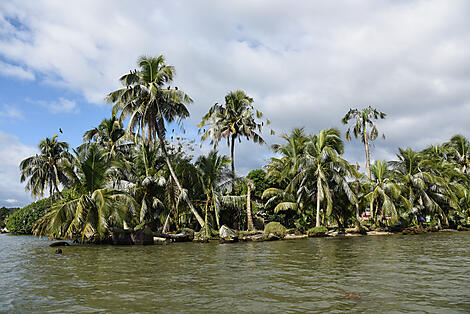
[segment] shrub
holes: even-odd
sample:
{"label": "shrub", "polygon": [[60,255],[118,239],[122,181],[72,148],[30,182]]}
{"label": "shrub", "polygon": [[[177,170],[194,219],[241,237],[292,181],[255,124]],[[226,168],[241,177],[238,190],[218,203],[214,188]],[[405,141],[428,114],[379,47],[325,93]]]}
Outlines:
{"label": "shrub", "polygon": [[40,218],[44,216],[44,215],[50,207],[50,202],[49,198],[47,198],[30,204],[12,213],[8,218],[6,226],[9,232],[16,234],[32,234],[33,224]]}
{"label": "shrub", "polygon": [[307,233],[308,236],[314,236],[327,235],[325,234],[329,231],[328,230],[326,227],[322,226],[318,227],[314,227],[308,230]]}
{"label": "shrub", "polygon": [[283,238],[286,236],[287,232],[287,230],[281,223],[277,222],[270,222],[265,226],[264,233],[267,234],[273,234],[281,238]]}
{"label": "shrub", "polygon": [[5,227],[5,223],[6,219],[10,213],[10,210],[7,208],[4,207],[0,208],[0,228],[4,228]]}

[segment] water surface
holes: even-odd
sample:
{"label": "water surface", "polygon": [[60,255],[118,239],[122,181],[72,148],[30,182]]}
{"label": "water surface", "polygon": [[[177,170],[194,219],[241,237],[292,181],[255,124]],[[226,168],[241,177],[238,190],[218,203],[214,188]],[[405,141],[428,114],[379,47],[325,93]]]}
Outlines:
{"label": "water surface", "polygon": [[[400,236],[310,239],[259,243],[209,244],[180,243],[163,246],[72,246],[63,248],[63,255],[55,254],[48,240],[29,236],[0,235],[0,312],[145,312],[370,312],[443,312],[447,313],[470,312],[470,232]],[[349,298],[344,294],[358,294],[361,298]]]}

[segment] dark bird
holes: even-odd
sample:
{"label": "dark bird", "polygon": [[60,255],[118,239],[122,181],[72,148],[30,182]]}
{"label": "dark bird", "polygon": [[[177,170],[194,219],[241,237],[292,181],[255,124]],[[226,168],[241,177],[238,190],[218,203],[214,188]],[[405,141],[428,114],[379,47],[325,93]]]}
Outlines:
{"label": "dark bird", "polygon": [[170,86],[168,86],[167,90],[170,90]]}
{"label": "dark bird", "polygon": [[59,132],[62,133],[63,133],[62,129],[60,128],[59,127]]}
{"label": "dark bird", "polygon": [[175,90],[178,90],[178,87],[175,87]]}

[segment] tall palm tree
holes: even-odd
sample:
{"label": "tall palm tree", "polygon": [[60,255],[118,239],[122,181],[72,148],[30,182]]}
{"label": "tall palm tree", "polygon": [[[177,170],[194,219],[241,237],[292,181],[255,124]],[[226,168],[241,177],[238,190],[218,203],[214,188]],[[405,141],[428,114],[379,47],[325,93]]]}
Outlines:
{"label": "tall palm tree", "polygon": [[[320,206],[322,201],[326,200],[326,215],[330,215],[333,206],[331,190],[329,185],[332,183],[343,187],[348,197],[351,201],[355,201],[355,196],[352,192],[344,175],[344,171],[350,171],[351,167],[346,161],[339,156],[344,152],[344,145],[341,139],[339,130],[332,128],[322,130],[317,134],[313,136],[307,145],[303,159],[300,171],[292,181],[291,185],[298,184],[299,188],[297,194],[306,194],[310,199],[314,192],[316,195],[316,227],[321,227],[320,216]],[[310,185],[314,182],[314,186]]]}
{"label": "tall palm tree", "polygon": [[55,135],[51,138],[46,138],[39,143],[40,153],[25,159],[21,162],[19,166],[21,173],[20,181],[23,182],[28,179],[25,189],[31,192],[32,197],[42,197],[44,194],[44,190],[49,189],[51,204],[53,203],[55,191],[60,197],[60,192],[59,188],[60,184],[66,185],[68,182],[67,178],[64,173],[63,164],[71,157],[67,150],[69,146],[66,142],[57,141],[57,135]]}
{"label": "tall palm tree", "polygon": [[[378,210],[380,207],[382,218],[389,215],[392,217],[392,222],[396,222],[399,216],[393,199],[397,199],[400,193],[399,187],[393,180],[391,174],[385,161],[381,162],[377,161],[372,165],[371,170],[373,177],[371,181],[371,192],[365,195],[365,198],[369,200],[371,204],[376,203],[376,210],[371,213],[377,223]],[[372,204],[371,208],[373,208]]]}
{"label": "tall palm tree", "polygon": [[[251,140],[256,143],[265,144],[264,139],[256,132],[261,132],[264,122],[258,123],[255,119],[254,114],[259,120],[264,115],[259,111],[254,109],[253,102],[253,98],[246,95],[244,91],[238,90],[233,92],[229,92],[225,97],[225,105],[220,105],[217,103],[210,108],[208,113],[203,117],[201,122],[197,127],[202,128],[208,126],[207,130],[203,129],[202,141],[210,138],[215,149],[221,139],[226,138],[230,150],[232,177],[235,178],[234,148],[236,139],[240,142],[242,137],[246,137],[247,140]],[[269,119],[266,124],[270,124]]]}
{"label": "tall palm tree", "polygon": [[33,231],[37,235],[48,235],[54,237],[68,237],[73,238],[81,234],[82,240],[88,238],[105,239],[109,232],[110,227],[117,226],[122,227],[125,221],[130,221],[134,212],[134,201],[126,193],[106,187],[108,183],[107,172],[111,166],[106,160],[103,154],[96,144],[92,144],[85,152],[76,152],[76,156],[71,163],[67,164],[66,171],[72,183],[72,187],[76,193],[77,197],[70,201],[52,207],[48,213],[36,222]]}
{"label": "tall palm tree", "polygon": [[[113,109],[113,113],[121,112],[120,121],[129,118],[129,121],[126,132],[131,135],[135,130],[135,137],[142,132],[143,139],[148,143],[156,143],[157,137],[161,149],[172,177],[178,188],[181,194],[183,189],[177,177],[170,161],[165,139],[166,135],[166,130],[165,123],[177,122],[179,125],[183,119],[189,117],[189,112],[186,105],[192,102],[191,98],[177,87],[171,88],[169,85],[173,80],[175,73],[174,67],[166,65],[164,57],[160,55],[159,57],[139,57],[138,64],[141,70],[135,70],[121,77],[120,81],[125,87],[111,93],[107,97],[108,102],[115,103]],[[185,198],[189,207],[201,226],[204,227],[204,222],[194,207],[189,198]]]}
{"label": "tall palm tree", "polygon": [[[370,154],[369,141],[372,141],[376,139],[378,135],[378,131],[375,125],[373,120],[382,119],[386,117],[385,113],[381,112],[376,109],[370,106],[361,110],[355,109],[350,109],[343,118],[342,121],[343,124],[347,124],[350,120],[355,119],[355,122],[352,130],[355,138],[361,137],[361,141],[363,142],[365,148],[366,160],[366,172],[369,179],[371,179],[370,164]],[[346,138],[349,142],[351,139],[351,127],[349,127],[346,133]],[[368,127],[371,127],[370,131],[368,131]]]}

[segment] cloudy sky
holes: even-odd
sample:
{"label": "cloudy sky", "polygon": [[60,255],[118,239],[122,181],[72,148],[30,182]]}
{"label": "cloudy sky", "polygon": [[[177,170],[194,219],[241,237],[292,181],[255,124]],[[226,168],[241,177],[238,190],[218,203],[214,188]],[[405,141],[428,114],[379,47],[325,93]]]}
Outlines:
{"label": "cloudy sky", "polygon": [[[83,132],[97,125],[104,118],[110,116],[110,106],[104,102],[105,95],[119,87],[118,77],[136,67],[137,56],[163,54],[178,73],[174,84],[187,92],[195,101],[190,107],[191,117],[184,123],[190,137],[198,133],[195,125],[214,102],[222,102],[227,91],[241,89],[255,99],[255,104],[273,123],[274,130],[279,134],[297,126],[305,126],[308,133],[329,127],[344,129],[339,121],[349,108],[361,108],[371,105],[387,113],[387,119],[378,122],[378,128],[386,134],[386,140],[377,140],[373,149],[373,159],[393,159],[399,146],[417,149],[446,140],[458,132],[470,138],[470,18],[470,1],[355,0],[293,1],[256,0],[234,1],[4,1],[0,2],[0,206],[24,206],[30,199],[19,179],[18,163],[24,158],[36,153],[38,142],[63,130],[60,139],[76,146],[80,143]],[[268,146],[262,147],[244,141],[236,147],[236,165],[239,173],[244,174],[250,169],[261,167],[271,155]],[[357,140],[347,146],[345,157],[352,161],[364,161],[363,149]],[[269,143],[279,142],[279,138],[265,135]]]}

